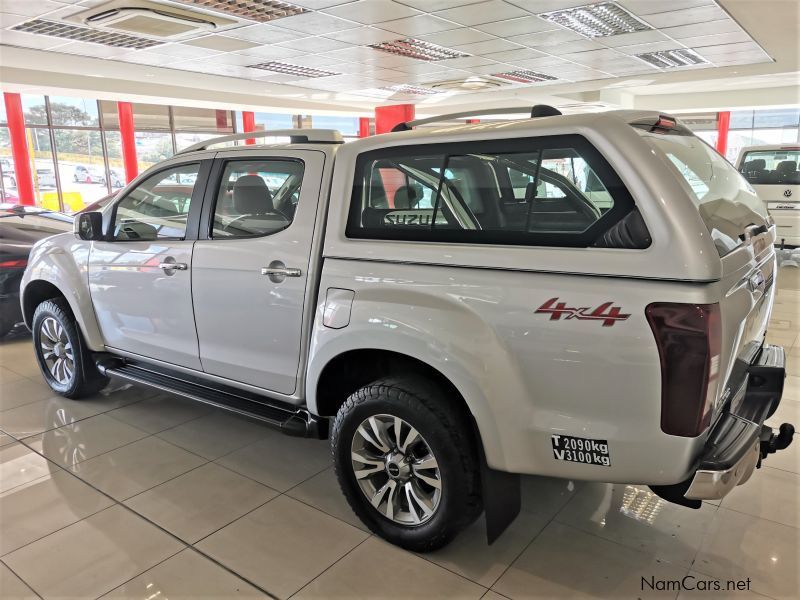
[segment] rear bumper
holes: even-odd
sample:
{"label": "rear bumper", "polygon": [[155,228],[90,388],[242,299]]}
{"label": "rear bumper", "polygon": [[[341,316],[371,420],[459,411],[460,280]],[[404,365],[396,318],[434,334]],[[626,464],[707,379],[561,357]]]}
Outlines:
{"label": "rear bumper", "polygon": [[740,391],[731,402],[730,406],[717,421],[708,438],[694,474],[690,479],[684,497],[689,500],[709,500],[722,498],[735,487],[747,481],[755,468],[767,454],[788,446],[794,429],[788,425],[782,426],[780,434],[776,436],[770,427],[764,426],[764,421],[776,411],[781,399],[785,376],[785,354],[783,348],[765,344],[748,370],[748,376]]}

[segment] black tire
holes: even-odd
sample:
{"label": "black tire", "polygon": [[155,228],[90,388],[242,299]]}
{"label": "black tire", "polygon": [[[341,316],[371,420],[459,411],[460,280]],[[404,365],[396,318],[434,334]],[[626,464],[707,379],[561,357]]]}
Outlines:
{"label": "black tire", "polygon": [[[479,460],[472,428],[468,419],[447,396],[447,392],[434,382],[417,377],[393,377],[376,380],[353,393],[339,409],[332,427],[331,446],[335,469],[341,489],[352,509],[371,531],[394,544],[415,552],[429,552],[445,546],[464,528],[477,518],[482,510],[480,491]],[[426,449],[434,456],[439,469],[440,495],[433,514],[422,524],[400,524],[389,518],[383,510],[373,507],[357,480],[351,454],[359,426],[366,420],[377,415],[399,417],[418,432]],[[373,477],[390,479],[388,466],[385,475],[377,470]]]}
{"label": "black tire", "polygon": [[[35,354],[44,378],[53,391],[67,398],[76,399],[94,394],[106,386],[109,380],[98,371],[87,348],[71,311],[65,299],[56,298],[45,301],[38,305],[34,313],[32,323],[32,332]],[[53,320],[62,328],[63,334],[60,338],[70,345],[73,366],[71,375],[67,376],[64,370],[59,372],[61,380],[56,377],[47,361],[52,359],[53,354],[46,360],[41,341],[42,337],[48,338],[43,328],[46,324],[51,325]],[[58,351],[64,353],[66,344],[62,343]]]}

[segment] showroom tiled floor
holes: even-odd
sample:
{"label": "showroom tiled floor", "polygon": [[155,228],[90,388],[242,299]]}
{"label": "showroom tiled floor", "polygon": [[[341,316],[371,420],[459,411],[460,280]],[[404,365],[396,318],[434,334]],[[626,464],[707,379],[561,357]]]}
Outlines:
{"label": "showroom tiled floor", "polygon": [[[27,335],[20,333],[0,344],[0,598],[242,598],[270,596],[281,598],[428,598],[676,597],[676,592],[643,592],[640,578],[751,579],[751,590],[726,595],[703,592],[681,594],[679,598],[797,598],[800,587],[800,506],[800,442],[768,461],[746,486],[738,488],[719,504],[708,503],[696,512],[663,502],[645,488],[530,477],[524,479],[523,513],[491,548],[485,545],[482,520],[476,523],[445,550],[422,557],[395,548],[368,534],[346,505],[333,477],[326,443],[283,436],[259,424],[182,399],[116,383],[91,400],[71,401],[52,395],[40,378]],[[790,373],[781,410],[771,421],[800,423],[800,268],[782,268],[769,340],[787,347]]]}

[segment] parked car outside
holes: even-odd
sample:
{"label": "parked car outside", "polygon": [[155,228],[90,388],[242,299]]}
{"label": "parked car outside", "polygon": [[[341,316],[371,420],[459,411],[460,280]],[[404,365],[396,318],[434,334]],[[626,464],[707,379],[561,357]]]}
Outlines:
{"label": "parked car outside", "polygon": [[742,149],[736,163],[737,168],[753,187],[757,194],[766,204],[776,224],[778,242],[793,247],[800,246],[800,171],[797,166],[800,161],[800,145],[766,145],[746,147]]}
{"label": "parked car outside", "polygon": [[409,550],[430,551],[443,546],[485,511],[488,540],[494,541],[520,510],[520,474],[648,485],[659,497],[689,508],[722,498],[792,440],[793,426],[784,423],[777,432],[763,423],[780,405],[786,361],[783,349],[764,342],[776,291],[775,225],[749,184],[726,160],[672,116],[646,111],[621,111],[565,116],[550,107],[534,107],[532,119],[403,131],[347,143],[333,130],[270,131],[269,136],[291,136],[290,144],[210,149],[211,145],[267,134],[238,134],[198,144],[147,170],[102,209],[78,215],[74,230],[36,243],[22,282],[22,311],[44,379],[54,391],[71,399],[91,395],[116,376],[252,416],[291,435],[329,438],[339,485],[353,510],[374,533]]}

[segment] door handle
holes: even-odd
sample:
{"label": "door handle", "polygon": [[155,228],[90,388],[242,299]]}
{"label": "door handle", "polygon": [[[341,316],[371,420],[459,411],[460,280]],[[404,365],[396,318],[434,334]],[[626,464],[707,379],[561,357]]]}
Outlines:
{"label": "door handle", "polygon": [[188,270],[188,265],[185,263],[167,262],[163,262],[158,265],[162,270],[166,271],[175,270],[179,270],[183,271]]}
{"label": "door handle", "polygon": [[295,277],[300,277],[302,273],[301,269],[297,268],[279,267],[265,267],[261,269],[261,274],[264,275],[276,276]]}

